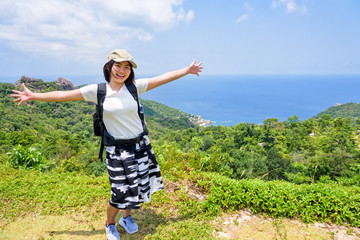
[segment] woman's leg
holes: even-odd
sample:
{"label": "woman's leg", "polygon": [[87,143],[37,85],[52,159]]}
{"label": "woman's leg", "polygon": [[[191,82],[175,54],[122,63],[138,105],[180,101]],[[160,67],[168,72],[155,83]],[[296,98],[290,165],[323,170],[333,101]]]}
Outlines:
{"label": "woman's leg", "polygon": [[124,212],[124,216],[123,217],[125,218],[129,216],[130,214],[131,216],[131,209],[126,209]]}
{"label": "woman's leg", "polygon": [[107,223],[106,221],[107,226],[110,224],[115,224],[115,218],[117,214],[119,211],[120,210],[110,205],[108,201],[107,206]]}

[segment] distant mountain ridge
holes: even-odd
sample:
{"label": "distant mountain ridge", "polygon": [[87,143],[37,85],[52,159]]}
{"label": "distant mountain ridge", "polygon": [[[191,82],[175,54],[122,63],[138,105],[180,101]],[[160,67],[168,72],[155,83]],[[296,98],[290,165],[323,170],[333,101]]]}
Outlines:
{"label": "distant mountain ridge", "polygon": [[[193,127],[197,125],[206,126],[213,124],[213,122],[203,119],[199,116],[195,116],[182,111],[151,100],[147,100],[141,99],[141,103],[143,104],[145,114],[149,121],[153,120],[159,124],[162,124],[168,127],[177,129]],[[22,83],[25,83],[28,88],[35,92],[62,90],[70,90],[78,88],[67,79],[60,77],[55,82],[44,82],[43,80],[22,76],[15,84],[15,89],[20,89]],[[343,117],[343,118],[356,119],[360,118],[360,103],[352,103],[340,104],[338,103],[311,118],[317,119],[324,115],[328,115],[332,118]]]}
{"label": "distant mountain ridge", "polygon": [[360,118],[360,103],[354,103],[338,104],[338,103],[333,106],[320,113],[313,117],[315,119],[317,119],[324,115],[328,115],[332,118],[336,118],[341,117],[351,119],[355,119],[353,120]]}

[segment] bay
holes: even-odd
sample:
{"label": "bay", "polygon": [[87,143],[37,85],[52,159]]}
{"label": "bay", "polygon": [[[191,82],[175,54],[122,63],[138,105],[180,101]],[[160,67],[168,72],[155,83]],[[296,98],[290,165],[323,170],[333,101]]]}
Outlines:
{"label": "bay", "polygon": [[277,118],[281,121],[284,121],[290,117],[296,115],[301,120],[305,120],[312,117],[337,103],[344,104],[350,102],[360,103],[360,76],[344,75],[267,75],[265,76],[201,76],[199,77],[189,76],[159,87],[148,92],[142,95],[142,98],[153,100],[194,115],[200,115],[204,118],[215,122],[214,125],[234,125],[242,122],[251,123],[261,123],[268,118]]}

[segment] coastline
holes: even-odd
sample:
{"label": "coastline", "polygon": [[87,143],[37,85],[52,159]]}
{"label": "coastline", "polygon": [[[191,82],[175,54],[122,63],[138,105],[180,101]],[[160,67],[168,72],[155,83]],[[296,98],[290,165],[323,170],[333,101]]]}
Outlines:
{"label": "coastline", "polygon": [[203,127],[207,127],[212,125],[216,122],[210,120],[204,119],[199,115],[198,116],[194,115],[193,115],[188,119],[195,124],[200,126]]}

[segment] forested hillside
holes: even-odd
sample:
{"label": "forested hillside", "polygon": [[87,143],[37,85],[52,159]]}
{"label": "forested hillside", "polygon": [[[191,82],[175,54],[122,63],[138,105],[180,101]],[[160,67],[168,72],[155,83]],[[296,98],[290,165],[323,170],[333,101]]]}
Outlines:
{"label": "forested hillside", "polygon": [[[328,114],[302,121],[295,115],[282,122],[277,119],[264,119],[263,124],[243,123],[228,127],[222,126],[199,127],[189,121],[190,115],[155,102],[142,100],[145,109],[146,119],[155,151],[165,179],[173,181],[189,181],[206,194],[205,200],[195,200],[184,193],[176,195],[178,211],[185,218],[217,216],[222,211],[248,208],[254,212],[260,212],[276,217],[298,217],[306,221],[328,221],[360,227],[360,159],[359,122],[352,119],[340,117],[331,118]],[[18,184],[28,184],[27,170],[43,184],[49,181],[47,175],[36,175],[33,169],[58,176],[72,178],[76,175],[65,175],[70,172],[77,174],[85,179],[89,176],[105,176],[105,164],[97,159],[99,139],[93,135],[92,124],[92,115],[95,105],[85,102],[67,102],[63,103],[31,102],[17,106],[9,96],[14,88],[13,84],[1,83],[0,88],[0,163],[6,173],[2,179],[2,203],[10,211],[14,194],[20,189],[31,189]],[[38,81],[35,87],[41,91],[52,89],[65,89],[55,83],[45,83]],[[53,201],[61,210],[64,205],[70,209],[75,207],[74,203],[64,199]],[[166,206],[172,204],[164,196],[158,204]],[[31,185],[32,192],[22,194],[35,196],[37,191],[35,186]],[[104,191],[103,187],[97,185],[97,180],[91,177],[91,181],[95,181],[94,188]],[[39,194],[38,203],[46,209],[45,202]],[[102,185],[106,178],[101,178]],[[76,177],[77,181],[85,181]]]}
{"label": "forested hillside", "polygon": [[[98,150],[99,138],[95,137],[93,133],[92,118],[95,108],[95,104],[83,101],[63,102],[28,102],[18,107],[9,96],[15,88],[19,89],[22,82],[26,84],[30,90],[37,92],[45,91],[58,90],[71,89],[71,83],[61,85],[56,82],[50,82],[46,83],[41,80],[22,77],[15,85],[6,83],[0,83],[0,140],[1,148],[0,153],[5,154],[20,144],[24,148],[32,147],[41,153],[46,159],[50,159],[59,166],[63,160],[75,157],[86,164],[97,161],[96,154]],[[189,120],[190,115],[175,109],[170,108],[162,104],[147,100],[140,100],[143,104],[147,122],[150,128],[155,129],[154,133],[161,135],[169,129],[182,129],[193,128],[195,125]]]}
{"label": "forested hillside", "polygon": [[[243,123],[231,127],[217,126],[212,126],[204,128],[197,127],[189,121],[190,115],[180,111],[149,100],[142,100],[145,109],[146,119],[153,140],[157,141],[159,147],[174,148],[182,153],[198,167],[204,170],[220,172],[224,175],[237,179],[247,178],[280,179],[298,183],[305,183],[328,180],[339,181],[355,181],[360,172],[358,131],[359,125],[356,121],[346,118],[339,117],[334,119],[327,115],[322,115],[317,119],[310,119],[303,121],[294,116],[283,122],[273,119],[266,119],[263,124]],[[25,148],[33,147],[45,158],[54,162],[56,166],[60,166],[65,159],[88,165],[93,162],[97,162],[96,155],[98,147],[98,138],[93,135],[92,122],[92,114],[94,110],[94,104],[80,101],[58,103],[54,102],[30,102],[18,107],[9,96],[15,85],[3,83],[0,86],[0,121],[1,127],[0,132],[1,154],[5,154],[18,145]],[[25,82],[34,91],[63,90],[72,86],[70,82],[66,84],[62,81],[46,83],[40,80],[24,77],[15,84],[18,89],[21,82]],[[350,103],[329,109],[343,109],[342,113],[347,117],[358,109],[358,104]]]}
{"label": "forested hillside", "polygon": [[333,118],[341,117],[350,119],[355,120],[356,120],[360,118],[360,104],[358,103],[348,103],[344,104],[337,104],[314,116],[315,119],[319,119],[320,117],[324,115],[328,115]]}
{"label": "forested hillside", "polygon": [[[153,140],[157,141],[159,147],[173,148],[180,152],[202,170],[220,172],[224,175],[237,179],[247,178],[280,179],[298,183],[306,183],[326,180],[359,182],[360,165],[359,158],[360,154],[358,132],[359,125],[356,121],[346,118],[339,117],[334,119],[327,115],[322,115],[317,119],[310,119],[303,121],[294,116],[283,122],[273,119],[266,119],[263,124],[243,123],[231,127],[217,126],[212,126],[204,128],[197,127],[189,121],[190,115],[180,111],[149,100],[142,100],[145,109],[146,119]],[[1,127],[0,132],[1,154],[5,154],[17,146],[26,148],[33,147],[45,158],[54,162],[56,166],[61,166],[62,162],[71,160],[87,165],[97,162],[96,156],[99,139],[93,135],[92,122],[92,114],[94,110],[94,104],[80,101],[58,103],[54,102],[30,102],[18,107],[9,96],[15,85],[3,83],[0,86],[0,121]],[[46,83],[40,80],[24,77],[15,84],[18,88],[21,82],[25,82],[34,91],[64,90],[72,84],[63,81]],[[342,113],[347,117],[356,111],[358,104],[350,103],[329,109],[343,109]]]}

